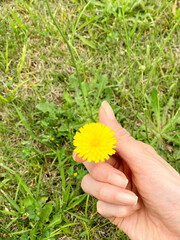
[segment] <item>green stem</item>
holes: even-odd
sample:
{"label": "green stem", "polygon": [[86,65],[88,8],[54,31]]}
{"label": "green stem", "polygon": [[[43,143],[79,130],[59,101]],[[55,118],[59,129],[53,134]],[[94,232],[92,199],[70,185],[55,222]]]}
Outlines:
{"label": "green stem", "polygon": [[148,128],[147,125],[147,107],[146,103],[145,92],[143,83],[143,70],[141,75],[142,75],[141,79],[142,81],[142,91],[143,95],[142,93],[144,102],[145,109],[144,107],[143,109],[145,117],[145,129],[147,141],[149,142]]}
{"label": "green stem", "polygon": [[[49,6],[49,4],[48,0],[46,0],[46,4],[47,4],[48,11],[52,20],[53,20],[53,22],[63,39],[67,46],[70,53],[73,64],[75,68],[78,80],[78,81],[80,88],[83,98],[86,108],[88,109],[87,103],[85,97],[82,87],[81,79],[80,76],[79,72],[74,56],[70,45],[68,41],[65,36],[61,30],[54,17],[53,16],[53,15]],[[89,97],[88,96],[89,109],[91,117],[92,119],[92,111],[90,105]]]}
{"label": "green stem", "polygon": [[[136,92],[136,87],[133,77],[131,65],[130,54],[130,47],[128,34],[125,21],[124,6],[122,8],[123,24],[124,29],[125,33],[126,40],[126,44],[128,56],[128,62],[130,75],[133,87],[135,92]],[[122,3],[123,6],[124,4],[123,0],[121,1]]]}
{"label": "green stem", "polygon": [[144,90],[145,90],[145,93],[148,87],[150,79],[151,79],[153,74],[158,61],[159,61],[161,55],[164,49],[164,48],[169,40],[172,34],[178,25],[179,25],[180,19],[179,19],[177,23],[176,23],[172,29],[164,42],[164,43],[160,49],[159,53],[154,63],[151,71],[148,78],[147,83]]}

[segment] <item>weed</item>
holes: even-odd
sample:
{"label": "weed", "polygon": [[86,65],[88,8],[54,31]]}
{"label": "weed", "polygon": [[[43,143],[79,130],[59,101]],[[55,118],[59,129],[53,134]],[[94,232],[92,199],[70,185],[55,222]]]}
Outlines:
{"label": "weed", "polygon": [[172,1],[92,1],[46,1],[48,5],[43,1],[29,1],[21,0],[9,1],[1,0],[0,5],[0,70],[1,76],[0,83],[0,192],[0,238],[5,239],[35,240],[68,239],[129,239],[108,221],[98,215],[96,209],[96,200],[81,191],[80,181],[87,172],[82,165],[72,161],[73,137],[75,132],[86,123],[98,120],[98,109],[104,99],[110,102],[118,120],[136,139],[149,143],[175,168],[180,172],[179,146],[180,140],[179,67],[179,9],[177,4]]}

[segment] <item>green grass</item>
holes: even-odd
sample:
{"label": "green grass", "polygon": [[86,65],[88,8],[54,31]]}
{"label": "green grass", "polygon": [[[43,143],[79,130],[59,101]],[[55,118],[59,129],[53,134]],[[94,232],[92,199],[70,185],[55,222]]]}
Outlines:
{"label": "green grass", "polygon": [[54,1],[50,0],[49,5],[52,17],[45,1],[22,0],[6,1],[1,0],[0,5],[0,109],[0,223],[0,239],[40,240],[65,239],[129,239],[109,222],[98,215],[96,209],[96,200],[82,192],[80,185],[81,178],[87,173],[83,166],[74,162],[72,158],[73,146],[72,142],[75,131],[85,123],[98,120],[98,110],[103,100],[107,100],[112,106],[118,120],[136,139],[149,143],[175,168],[180,172],[179,148],[180,144],[180,80],[180,52],[179,47],[180,35],[179,31],[180,11],[173,1],[122,1],[80,1],[74,0]]}

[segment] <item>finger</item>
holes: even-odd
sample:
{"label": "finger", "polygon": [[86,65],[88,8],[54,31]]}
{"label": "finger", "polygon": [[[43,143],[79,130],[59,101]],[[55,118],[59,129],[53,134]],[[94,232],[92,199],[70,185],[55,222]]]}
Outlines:
{"label": "finger", "polygon": [[83,161],[81,157],[80,156],[79,158],[77,153],[73,151],[73,158],[76,162],[80,162],[78,163],[84,162],[84,159]]}
{"label": "finger", "polygon": [[[113,154],[115,155],[110,156],[108,160],[105,160],[105,162],[106,162],[112,166],[116,168],[119,168],[120,167],[121,159],[117,154]],[[86,163],[86,162],[89,164],[86,166],[90,166],[92,165],[93,167],[94,163],[93,161],[89,162],[86,161],[82,159],[82,158],[78,156],[78,153],[74,152],[73,153],[73,159],[77,162],[82,163]],[[101,163],[103,162],[98,162]],[[96,164],[98,164],[97,162]]]}
{"label": "finger", "polygon": [[136,205],[137,203],[138,197],[132,192],[128,190],[123,188],[117,187],[113,185],[106,183],[99,182],[94,179],[88,174],[82,179],[81,185],[82,189],[87,193],[95,197],[99,200],[100,200],[114,204],[121,205]]}
{"label": "finger", "polygon": [[122,128],[122,127],[117,121],[114,114],[112,109],[108,103],[107,101],[104,101],[101,106],[99,112],[99,121],[103,124],[108,125],[111,129],[111,130],[115,132],[115,136],[117,141],[116,146],[116,150],[119,155],[126,161],[131,169],[138,172],[143,169],[147,169],[147,163],[151,163],[152,161],[152,156],[158,157],[156,156],[158,156],[154,149],[150,146],[148,144],[144,144],[138,141],[137,141],[132,137],[130,135],[126,129]]}
{"label": "finger", "polygon": [[128,180],[124,174],[125,173],[123,173],[110,165],[111,164],[105,163],[101,163],[95,164],[97,163],[91,164],[89,162],[85,162],[84,164],[88,170],[91,176],[91,177],[100,182],[108,183],[122,188],[126,188],[127,184],[128,184]]}
{"label": "finger", "polygon": [[117,205],[101,201],[98,201],[97,204],[97,210],[99,214],[106,218],[110,218],[114,217],[119,218],[124,218],[132,214],[140,208],[140,205],[138,204],[134,206],[125,206]]}
{"label": "finger", "polygon": [[[128,184],[128,180],[124,174],[120,171],[118,169],[119,169],[120,165],[120,159],[117,167],[119,168],[117,169],[115,168],[109,164],[110,162],[115,165],[115,160],[117,162],[118,161],[115,157],[111,157],[109,162],[101,162],[97,163],[84,161],[83,163],[90,174],[95,180],[108,183],[124,188],[126,188],[127,184]],[[77,155],[73,153],[73,158],[78,162],[82,161],[81,160]],[[118,164],[116,163],[116,165]]]}
{"label": "finger", "polygon": [[83,163],[86,167],[89,172],[91,168],[96,164],[96,165],[99,164],[107,163],[113,167],[117,169],[121,169],[122,165],[121,167],[121,159],[118,155],[114,154],[115,155],[110,156],[108,160],[105,160],[105,162],[94,163],[93,161],[89,162],[82,160],[82,158],[78,156],[79,155],[75,152],[73,152],[73,158],[76,162]]}

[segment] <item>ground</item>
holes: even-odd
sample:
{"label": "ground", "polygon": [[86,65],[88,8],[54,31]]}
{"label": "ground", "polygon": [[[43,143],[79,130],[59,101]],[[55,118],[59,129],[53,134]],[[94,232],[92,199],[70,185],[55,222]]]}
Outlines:
{"label": "ground", "polygon": [[89,122],[98,121],[98,110],[103,100],[107,100],[111,105],[119,122],[137,139],[152,145],[164,159],[180,172],[180,126],[179,100],[180,94],[180,34],[179,30],[180,16],[180,9],[177,1],[157,1],[111,0],[107,1],[49,0],[49,9],[46,1],[22,0],[1,0],[0,7],[0,138],[0,239],[40,240],[51,239],[129,239],[126,235],[120,231],[108,221],[99,216],[96,210],[96,200],[82,191],[80,185],[81,179],[87,173],[82,165],[74,162],[72,158],[73,144],[73,136],[80,127]]}

